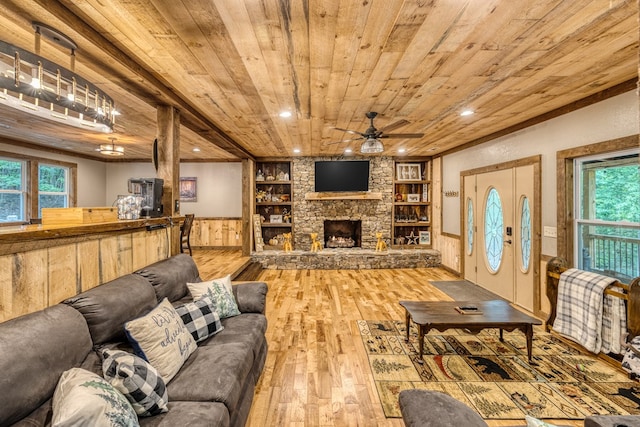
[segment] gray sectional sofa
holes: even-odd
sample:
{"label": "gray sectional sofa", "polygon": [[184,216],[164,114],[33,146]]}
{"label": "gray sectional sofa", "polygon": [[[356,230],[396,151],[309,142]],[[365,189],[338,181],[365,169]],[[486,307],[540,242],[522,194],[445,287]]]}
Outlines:
{"label": "gray sectional sofa", "polygon": [[[406,427],[448,427],[452,426],[471,427],[488,427],[487,423],[472,409],[463,403],[446,394],[440,392],[421,389],[410,389],[401,391],[399,397],[399,404],[404,422]],[[584,427],[640,427],[640,415],[627,415],[625,416],[587,416],[584,421]],[[519,424],[519,426],[527,426],[527,424]]]}
{"label": "gray sectional sofa", "polygon": [[[54,306],[0,324],[0,426],[46,426],[51,424],[52,410],[52,396],[61,373],[71,368],[80,367],[102,375],[100,358],[95,350],[106,347],[131,351],[122,326],[128,321],[146,314],[166,297],[175,306],[190,300],[186,284],[201,281],[197,267],[190,256],[182,254],[156,263],[85,292]],[[245,424],[252,402],[255,386],[263,369],[267,353],[265,305],[267,285],[261,282],[233,283],[233,292],[241,314],[222,320],[223,330],[199,344],[197,349],[186,361],[176,376],[167,384],[169,411],[163,414],[138,418],[141,426],[241,426]]]}

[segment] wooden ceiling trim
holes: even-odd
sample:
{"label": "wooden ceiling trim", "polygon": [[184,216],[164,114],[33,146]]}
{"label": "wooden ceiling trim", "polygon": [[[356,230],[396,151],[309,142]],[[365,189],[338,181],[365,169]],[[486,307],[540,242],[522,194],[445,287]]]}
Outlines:
{"label": "wooden ceiling trim", "polygon": [[541,115],[509,127],[458,146],[437,154],[438,157],[457,152],[495,139],[554,118],[605,100],[610,98],[633,90],[637,90],[638,86],[638,79],[634,78],[590,96],[548,112]]}

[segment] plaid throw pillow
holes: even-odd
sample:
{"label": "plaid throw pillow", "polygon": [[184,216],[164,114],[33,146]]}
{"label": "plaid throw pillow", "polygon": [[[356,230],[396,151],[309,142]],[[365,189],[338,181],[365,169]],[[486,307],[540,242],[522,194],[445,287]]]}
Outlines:
{"label": "plaid throw pillow", "polygon": [[191,334],[196,342],[200,342],[221,331],[223,328],[218,314],[213,303],[209,297],[205,297],[197,301],[176,307],[176,311],[184,323],[187,329]]}
{"label": "plaid throw pillow", "polygon": [[133,354],[124,351],[107,349],[102,351],[103,362],[102,366],[104,378],[117,390],[127,398],[139,416],[152,416],[168,411],[168,396],[163,378],[158,373],[156,369],[143,359]]}

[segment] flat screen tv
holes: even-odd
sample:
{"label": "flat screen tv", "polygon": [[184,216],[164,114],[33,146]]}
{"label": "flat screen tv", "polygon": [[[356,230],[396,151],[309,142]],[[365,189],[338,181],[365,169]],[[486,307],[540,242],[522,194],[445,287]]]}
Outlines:
{"label": "flat screen tv", "polygon": [[336,192],[365,191],[369,190],[369,160],[355,160],[351,161],[315,161],[315,192]]}

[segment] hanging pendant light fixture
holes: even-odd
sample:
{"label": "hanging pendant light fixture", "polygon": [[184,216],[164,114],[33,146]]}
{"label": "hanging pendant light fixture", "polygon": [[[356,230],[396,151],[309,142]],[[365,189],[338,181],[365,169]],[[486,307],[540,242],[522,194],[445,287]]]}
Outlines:
{"label": "hanging pendant light fixture", "polygon": [[363,154],[374,154],[383,152],[384,148],[383,144],[378,138],[368,138],[361,144],[360,151]]}
{"label": "hanging pendant light fixture", "polygon": [[[70,38],[45,24],[34,22],[32,25],[35,31],[35,54],[0,40],[0,103],[27,113],[58,122],[98,132],[112,133],[117,113],[113,99],[100,90],[96,86],[75,73],[75,51],[78,47]],[[70,50],[70,70],[40,56],[40,47],[41,35],[61,46]]]}
{"label": "hanging pendant light fixture", "polygon": [[108,139],[112,142],[109,144],[104,144],[100,145],[99,152],[104,155],[109,156],[120,156],[124,155],[124,147],[115,144],[116,139],[115,137],[111,137]]}

